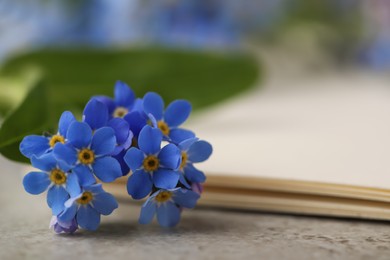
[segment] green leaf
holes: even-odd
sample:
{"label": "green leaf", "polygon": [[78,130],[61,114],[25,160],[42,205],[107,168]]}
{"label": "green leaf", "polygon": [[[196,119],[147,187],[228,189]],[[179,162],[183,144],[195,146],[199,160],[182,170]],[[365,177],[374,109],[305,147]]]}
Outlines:
{"label": "green leaf", "polygon": [[33,86],[25,99],[18,108],[11,113],[5,120],[0,129],[0,153],[12,160],[24,162],[29,161],[19,153],[19,144],[24,136],[36,133],[41,133],[43,132],[48,121],[48,108],[46,90],[44,84],[40,81]]}
{"label": "green leaf", "polygon": [[[137,49],[116,51],[100,50],[61,49],[59,50],[43,50],[34,52],[17,57],[5,63],[0,72],[0,79],[21,77],[31,71],[38,75],[43,75],[45,82],[45,88],[41,83],[34,87],[14,113],[6,118],[0,132],[0,153],[13,160],[20,161],[27,161],[19,154],[18,147],[19,143],[24,136],[30,134],[40,134],[44,131],[55,132],[57,127],[58,119],[63,111],[68,110],[80,116],[84,106],[90,97],[94,95],[113,95],[113,87],[116,80],[121,80],[129,84],[134,90],[138,97],[142,97],[147,91],[155,91],[161,94],[168,103],[177,98],[187,99],[192,103],[195,110],[208,106],[233,96],[253,86],[258,77],[259,68],[256,61],[247,55],[239,54],[215,54],[204,52],[190,52],[159,49]],[[5,100],[9,100],[9,87],[0,84],[0,104]],[[27,91],[28,85],[19,85],[19,92]],[[6,110],[16,104],[4,106]]]}

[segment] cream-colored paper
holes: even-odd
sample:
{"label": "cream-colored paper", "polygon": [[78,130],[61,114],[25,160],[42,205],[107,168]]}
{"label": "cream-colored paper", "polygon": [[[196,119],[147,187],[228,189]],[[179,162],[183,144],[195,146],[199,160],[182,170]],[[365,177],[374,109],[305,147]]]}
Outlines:
{"label": "cream-colored paper", "polygon": [[331,183],[390,189],[390,77],[354,72],[344,74],[340,73],[333,75],[297,80],[291,82],[279,81],[266,83],[264,89],[257,89],[242,96],[196,115],[189,125],[200,137],[211,142],[214,147],[214,153],[211,159],[200,167],[210,175],[214,174],[247,177],[265,177]]}

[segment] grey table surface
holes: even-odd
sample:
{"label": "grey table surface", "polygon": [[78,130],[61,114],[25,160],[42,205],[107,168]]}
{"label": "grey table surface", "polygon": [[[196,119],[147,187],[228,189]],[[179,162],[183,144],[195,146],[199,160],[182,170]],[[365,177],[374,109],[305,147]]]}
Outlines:
{"label": "grey table surface", "polygon": [[0,259],[81,259],[172,259],[390,259],[390,223],[281,215],[253,212],[242,212],[200,208],[185,212],[179,226],[172,229],[162,229],[155,223],[148,226],[142,226],[137,223],[139,206],[122,202],[119,209],[112,215],[103,219],[100,229],[96,232],[81,231],[73,235],[56,235],[48,228],[50,216],[44,196],[32,196],[25,193],[21,184],[23,169],[21,165],[12,163],[0,158],[1,173],[0,178]]}

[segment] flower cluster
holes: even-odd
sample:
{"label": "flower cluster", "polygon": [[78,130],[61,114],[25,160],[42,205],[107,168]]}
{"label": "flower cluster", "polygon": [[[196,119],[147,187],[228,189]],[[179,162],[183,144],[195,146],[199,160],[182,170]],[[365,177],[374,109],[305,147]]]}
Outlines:
{"label": "flower cluster", "polygon": [[180,127],[190,115],[191,104],[184,100],[175,100],[165,108],[163,99],[157,93],[149,92],[142,98],[136,98],[134,93],[125,83],[118,81],[115,86],[114,98],[103,96],[93,96],[85,107],[82,120],[78,121],[70,111],[64,112],[59,121],[57,134],[34,135],[26,136],[20,144],[20,152],[31,160],[32,166],[38,170],[28,173],[23,180],[24,189],[31,194],[40,194],[47,191],[47,203],[53,214],[50,226],[58,233],[74,233],[79,227],[89,230],[96,230],[100,223],[101,215],[109,215],[119,206],[114,196],[104,191],[101,183],[113,182],[120,177],[130,175],[127,182],[127,190],[130,196],[136,200],[147,198],[141,209],[139,221],[142,225],[150,223],[156,214],[158,223],[165,227],[173,227],[179,222],[182,210],[186,208],[194,208],[202,192],[202,184],[207,180],[203,172],[194,167],[194,163],[202,162],[208,159],[212,152],[212,146],[207,142],[198,139],[194,133]]}

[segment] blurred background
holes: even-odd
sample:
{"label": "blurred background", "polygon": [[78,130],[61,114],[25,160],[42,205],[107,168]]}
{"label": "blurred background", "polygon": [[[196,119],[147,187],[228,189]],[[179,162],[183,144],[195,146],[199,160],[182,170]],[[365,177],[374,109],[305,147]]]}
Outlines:
{"label": "blurred background", "polygon": [[[274,89],[282,93],[289,93],[286,89],[305,87],[312,90],[323,79],[331,77],[335,82],[329,84],[346,86],[361,81],[358,75],[367,75],[365,84],[371,85],[371,80],[385,79],[390,67],[390,2],[385,0],[360,1],[356,0],[242,0],[152,0],[0,0],[0,122],[13,121],[12,112],[19,107],[19,125],[0,131],[0,150],[3,154],[10,150],[9,139],[16,140],[26,134],[40,131],[43,126],[54,129],[59,115],[65,109],[78,112],[92,94],[112,95],[113,83],[119,79],[125,81],[141,96],[147,91],[153,90],[161,93],[168,102],[176,98],[188,98],[197,110],[225,100],[230,100],[251,89]],[[44,117],[35,103],[28,99],[28,92],[42,79],[45,86],[40,102],[46,103],[47,112]],[[40,115],[40,123],[21,120],[20,115],[28,117],[35,113]]]}
{"label": "blurred background", "polygon": [[378,69],[385,69],[390,67],[389,35],[390,10],[388,1],[382,0],[365,1],[347,0],[313,0],[278,0],[274,1],[254,0],[235,1],[231,0],[202,0],[198,1],[192,0],[177,1],[173,0],[142,1],[136,0],[120,0],[116,1],[102,0],[0,0],[0,59],[2,63],[18,54],[49,47],[127,48],[135,46],[163,46],[171,48],[220,50],[241,49],[249,42],[258,46],[265,43],[310,46],[333,56],[338,62],[347,61],[364,65]]}

